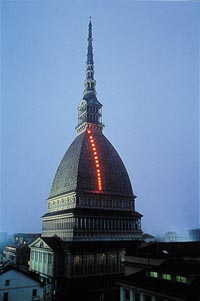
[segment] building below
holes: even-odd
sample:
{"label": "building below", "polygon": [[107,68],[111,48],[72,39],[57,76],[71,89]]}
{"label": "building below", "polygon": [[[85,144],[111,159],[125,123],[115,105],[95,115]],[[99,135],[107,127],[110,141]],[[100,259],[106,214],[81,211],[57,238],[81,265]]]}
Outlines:
{"label": "building below", "polygon": [[155,243],[148,246],[142,247],[136,250],[130,248],[127,252],[125,258],[125,272],[126,276],[122,278],[118,283],[120,287],[120,301],[200,301],[200,243],[182,242],[178,243]]}
{"label": "building below", "polygon": [[169,231],[165,233],[164,236],[164,241],[167,242],[181,242],[188,241],[188,237],[185,236],[187,235],[183,235],[182,233],[182,235],[177,233],[174,231]]}
{"label": "building below", "polygon": [[28,269],[16,267],[15,265],[9,264],[1,265],[0,270],[0,300],[3,301],[38,301],[47,300],[51,301],[52,300],[44,297],[49,294],[48,293],[42,282],[37,279],[37,275],[34,273],[29,271]]}
{"label": "building below", "polygon": [[189,230],[189,234],[190,240],[195,241],[200,241],[200,228],[197,228]]}

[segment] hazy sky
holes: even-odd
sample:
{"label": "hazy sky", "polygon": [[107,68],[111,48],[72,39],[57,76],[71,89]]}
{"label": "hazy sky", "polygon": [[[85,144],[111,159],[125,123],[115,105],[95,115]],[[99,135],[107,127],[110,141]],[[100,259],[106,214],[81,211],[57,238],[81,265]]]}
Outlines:
{"label": "hazy sky", "polygon": [[143,214],[142,225],[144,231],[154,234],[163,233],[169,230],[181,233],[199,225],[199,131],[199,37],[200,3],[193,1],[163,1],[99,0],[60,0],[4,1],[2,3],[2,118],[1,231],[14,232],[41,232],[41,216],[47,212],[47,200],[55,172],[61,159],[76,135],[75,127],[77,123],[77,106],[82,96],[85,71],[88,19],[92,15],[94,42],[94,54],[98,99],[103,105],[103,121],[105,125],[104,133],[119,153],[127,168],[133,187],[134,193],[138,196],[135,209]]}

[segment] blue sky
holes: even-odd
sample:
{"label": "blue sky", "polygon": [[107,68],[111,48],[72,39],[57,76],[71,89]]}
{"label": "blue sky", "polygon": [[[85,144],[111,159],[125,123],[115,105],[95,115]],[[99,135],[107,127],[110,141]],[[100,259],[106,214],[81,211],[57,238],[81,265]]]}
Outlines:
{"label": "blue sky", "polygon": [[143,231],[155,234],[163,233],[169,230],[181,233],[199,225],[199,35],[200,3],[193,1],[133,1],[129,0],[85,1],[41,1],[1,1],[2,25],[2,43],[1,47],[2,69],[2,103],[1,107],[2,125],[1,230],[11,232],[41,232],[41,216],[47,212],[47,202],[53,177],[60,161],[66,150],[76,136],[75,127],[77,123],[77,106],[82,96],[85,71],[88,19],[92,15],[94,42],[94,54],[98,99],[103,105],[103,121],[105,125],[104,133],[119,153],[127,168],[133,187],[134,192],[138,197],[136,201],[136,209],[144,215],[142,222]]}

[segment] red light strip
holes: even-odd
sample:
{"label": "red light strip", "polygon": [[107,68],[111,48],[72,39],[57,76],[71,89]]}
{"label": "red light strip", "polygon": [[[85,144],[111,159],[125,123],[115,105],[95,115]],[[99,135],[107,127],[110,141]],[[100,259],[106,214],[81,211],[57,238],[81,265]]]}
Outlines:
{"label": "red light strip", "polygon": [[89,139],[91,147],[93,152],[93,156],[96,168],[97,182],[99,192],[100,191],[102,190],[102,184],[101,171],[99,161],[98,152],[96,148],[95,141],[95,140],[91,133],[91,130],[87,130],[87,132],[89,135]]}

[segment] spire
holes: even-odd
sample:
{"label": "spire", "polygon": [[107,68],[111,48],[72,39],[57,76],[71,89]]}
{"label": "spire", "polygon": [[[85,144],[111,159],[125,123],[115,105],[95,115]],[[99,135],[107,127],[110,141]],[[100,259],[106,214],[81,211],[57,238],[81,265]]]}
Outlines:
{"label": "spire", "polygon": [[90,19],[88,27],[88,44],[87,59],[87,65],[90,64],[94,64],[93,59],[93,51],[92,40],[93,42],[92,33],[92,29],[91,16]]}
{"label": "spire", "polygon": [[91,16],[90,18],[88,28],[88,40],[87,38],[88,44],[87,50],[86,73],[86,78],[84,82],[84,88],[83,97],[78,107],[78,124],[76,128],[78,135],[87,129],[99,130],[101,131],[104,125],[102,123],[102,104],[98,100],[96,96],[96,82],[94,78],[94,66],[93,53],[93,49],[92,40],[93,42],[92,33],[92,27]]}
{"label": "spire", "polygon": [[85,96],[89,94],[90,96],[95,95],[96,95],[96,82],[94,78],[94,66],[93,53],[93,49],[92,40],[93,42],[92,33],[92,27],[91,16],[90,19],[88,27],[88,40],[87,38],[88,43],[87,52],[86,71],[86,78],[84,82],[85,87],[84,89],[83,98],[85,98]]}

